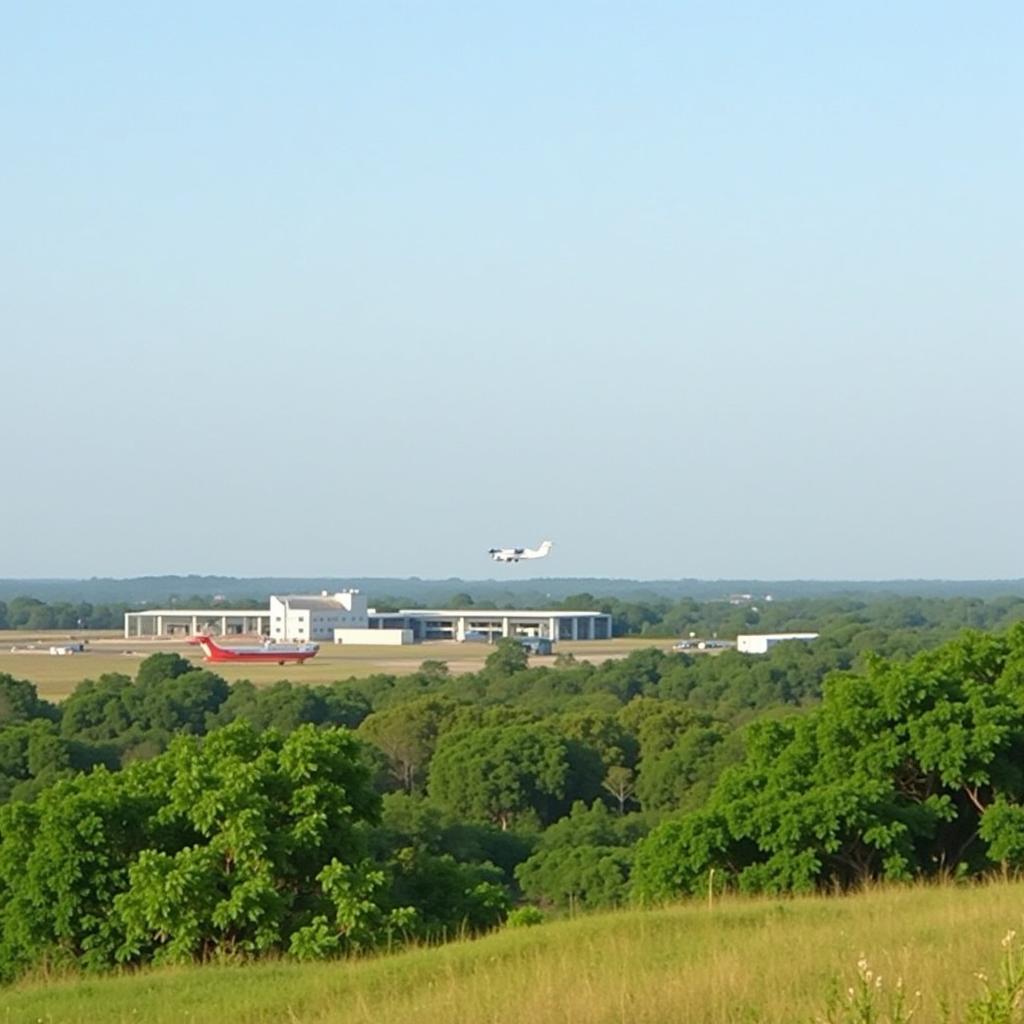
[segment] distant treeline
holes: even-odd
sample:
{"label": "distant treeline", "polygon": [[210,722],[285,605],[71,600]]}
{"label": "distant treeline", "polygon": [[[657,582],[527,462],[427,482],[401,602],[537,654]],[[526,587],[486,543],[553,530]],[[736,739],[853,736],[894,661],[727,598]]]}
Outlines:
{"label": "distant treeline", "polygon": [[[644,636],[664,639],[689,636],[733,638],[739,633],[814,631],[854,645],[857,650],[873,649],[885,654],[908,653],[951,637],[964,628],[998,630],[1024,619],[1024,597],[981,598],[867,597],[807,598],[769,601],[738,596],[731,601],[698,601],[692,598],[674,599],[656,596],[642,600],[607,598],[584,591],[561,599],[541,599],[530,604],[543,610],[599,610],[611,616],[615,636]],[[58,602],[48,603],[33,597],[17,597],[7,602],[0,601],[0,629],[37,630],[120,629],[125,611],[137,610],[139,605]],[[438,604],[445,607],[490,610],[523,607],[511,602],[501,602],[464,592],[445,595]],[[224,605],[223,597],[196,594],[168,600],[166,607],[215,609]],[[371,606],[383,612],[424,605],[410,597],[370,596]],[[256,597],[231,599],[232,608],[261,609],[267,605]]]}
{"label": "distant treeline", "polygon": [[0,579],[0,601],[28,594],[46,602],[84,602],[159,607],[182,595],[217,595],[232,605],[245,598],[255,598],[263,604],[271,593],[316,593],[354,587],[370,595],[402,595],[407,603],[437,608],[452,592],[468,592],[477,600],[489,600],[508,607],[541,606],[544,601],[560,601],[584,591],[597,597],[637,601],[659,598],[707,601],[728,599],[733,594],[749,594],[758,599],[770,594],[777,600],[822,597],[852,597],[870,599],[886,596],[991,598],[1024,594],[1024,580],[831,580],[717,580],[683,579],[643,580],[612,578],[555,578],[471,580],[335,576],[316,578],[246,578],[189,575],[128,578],[56,579]]}
{"label": "distant treeline", "polygon": [[909,638],[929,634],[933,643],[953,636],[964,628],[1002,629],[1024,618],[1024,597],[1007,597],[984,600],[977,598],[869,597],[806,598],[782,601],[744,600],[736,602],[657,599],[637,601],[599,599],[589,594],[580,594],[558,603],[560,608],[596,608],[612,616],[614,634],[659,637],[685,637],[691,633],[704,637],[735,638],[739,633],[792,632],[812,631],[828,635],[844,643],[856,637],[859,650],[872,649],[887,654],[903,649]]}
{"label": "distant treeline", "polygon": [[[121,629],[124,623],[124,613],[139,610],[139,606],[125,603],[101,603],[57,601],[48,603],[33,597],[19,596],[7,601],[0,601],[0,630],[98,630]],[[221,603],[211,597],[197,595],[173,601],[170,607],[215,608]],[[232,607],[258,609],[266,608],[266,601],[240,599],[232,603]]]}

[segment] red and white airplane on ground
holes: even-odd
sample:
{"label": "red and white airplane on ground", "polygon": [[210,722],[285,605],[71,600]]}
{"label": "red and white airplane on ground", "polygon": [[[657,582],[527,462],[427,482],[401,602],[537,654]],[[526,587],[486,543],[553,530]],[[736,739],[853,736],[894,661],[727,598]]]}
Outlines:
{"label": "red and white airplane on ground", "polygon": [[296,644],[267,642],[258,646],[223,647],[214,642],[210,636],[205,634],[198,634],[190,641],[201,646],[207,662],[227,662],[276,663],[283,666],[286,662],[302,663],[316,655],[320,645],[313,643]]}

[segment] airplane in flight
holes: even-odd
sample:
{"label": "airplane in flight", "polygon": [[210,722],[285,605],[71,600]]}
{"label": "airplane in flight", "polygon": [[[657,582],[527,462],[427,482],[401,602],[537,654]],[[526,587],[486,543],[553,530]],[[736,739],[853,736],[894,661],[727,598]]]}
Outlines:
{"label": "airplane in flight", "polygon": [[552,542],[545,539],[537,549],[527,548],[495,548],[489,549],[489,554],[493,560],[505,562],[517,562],[522,559],[533,559],[547,557],[552,547]]}
{"label": "airplane in flight", "polygon": [[210,635],[198,634],[189,641],[202,647],[206,661],[218,663],[228,662],[273,663],[283,665],[287,662],[302,663],[317,654],[320,645],[313,643],[294,644],[267,642],[258,646],[223,647],[214,642]]}

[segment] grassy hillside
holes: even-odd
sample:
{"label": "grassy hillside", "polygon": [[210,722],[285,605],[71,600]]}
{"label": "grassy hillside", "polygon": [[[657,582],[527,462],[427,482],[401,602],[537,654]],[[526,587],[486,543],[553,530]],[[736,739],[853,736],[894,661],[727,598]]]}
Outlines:
{"label": "grassy hillside", "polygon": [[213,966],[163,970],[86,981],[42,979],[3,993],[0,1021],[91,1022],[219,1022],[225,1024],[286,1021],[331,1024],[451,1024],[457,1022],[553,1024],[557,1022],[778,1022],[821,1018],[830,982],[839,978],[842,993],[857,977],[857,960],[863,953],[882,980],[883,1000],[900,977],[908,994],[922,993],[915,1021],[939,1020],[939,1000],[948,1000],[955,1022],[967,1001],[980,994],[979,969],[995,975],[1004,952],[1000,941],[1024,919],[1024,884],[999,883],[981,887],[880,890],[844,898],[813,897],[788,900],[730,900],[712,910],[694,905],[655,911],[607,914],[500,933],[481,940],[407,952],[368,961],[306,965],[278,963],[246,967]]}

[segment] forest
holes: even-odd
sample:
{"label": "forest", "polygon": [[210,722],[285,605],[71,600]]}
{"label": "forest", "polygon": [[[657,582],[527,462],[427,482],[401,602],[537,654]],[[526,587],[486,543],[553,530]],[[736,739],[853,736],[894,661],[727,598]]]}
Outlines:
{"label": "forest", "polygon": [[[86,679],[58,706],[41,699],[32,682],[0,675],[0,978],[10,980],[43,966],[103,971],[121,965],[275,955],[306,959],[484,931],[509,918],[678,899],[713,888],[772,893],[842,888],[871,879],[967,877],[1024,863],[1024,625],[1019,601],[888,599],[863,605],[830,599],[769,612],[822,630],[818,641],[779,644],[766,655],[666,653],[654,647],[596,665],[566,654],[534,665],[516,642],[497,644],[480,672],[454,675],[442,660],[427,660],[410,676],[379,675],[324,685],[232,683],[172,653],[153,653],[135,672]],[[753,609],[698,606],[696,623]]]}

